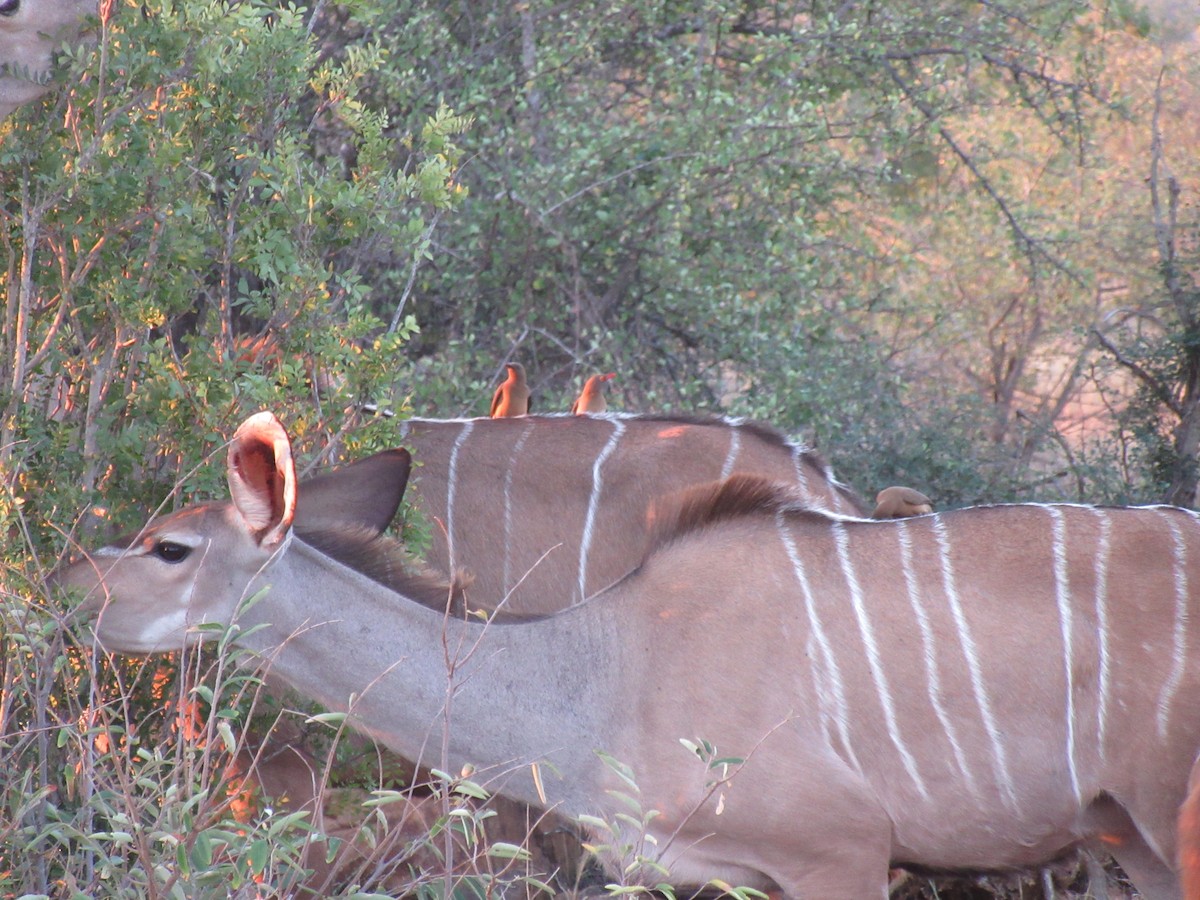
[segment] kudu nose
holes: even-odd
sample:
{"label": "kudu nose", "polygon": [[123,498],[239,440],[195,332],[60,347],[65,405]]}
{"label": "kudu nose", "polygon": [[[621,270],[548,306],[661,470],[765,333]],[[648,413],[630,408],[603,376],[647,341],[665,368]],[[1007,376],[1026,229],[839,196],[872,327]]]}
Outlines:
{"label": "kudu nose", "polygon": [[102,608],[105,598],[105,592],[92,563],[87,557],[81,557],[59,565],[45,576],[45,584],[47,591],[54,595],[69,592],[81,600],[71,611],[71,616],[88,618],[93,617]]}

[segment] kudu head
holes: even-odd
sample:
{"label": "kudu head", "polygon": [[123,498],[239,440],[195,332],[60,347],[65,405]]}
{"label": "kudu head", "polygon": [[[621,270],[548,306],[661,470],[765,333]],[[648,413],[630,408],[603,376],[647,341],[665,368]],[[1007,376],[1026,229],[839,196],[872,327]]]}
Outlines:
{"label": "kudu head", "polygon": [[36,98],[49,89],[53,51],[60,42],[77,34],[85,18],[98,10],[95,0],[0,0],[0,119],[4,118],[19,106]]}
{"label": "kudu head", "polygon": [[[264,411],[249,418],[237,431],[228,449],[228,478],[231,500],[193,506],[154,521],[130,539],[117,541],[65,566],[54,575],[54,583],[86,594],[79,613],[96,616],[95,634],[105,648],[128,653],[169,652],[205,638],[201,625],[230,623],[255,574],[267,569],[288,544],[292,531],[325,534],[341,530],[378,536],[389,525],[403,496],[411,461],[406,450],[387,451],[304,483],[302,502],[298,503],[296,477],[289,440],[275,416]],[[147,586],[154,586],[158,594],[146,595]]]}

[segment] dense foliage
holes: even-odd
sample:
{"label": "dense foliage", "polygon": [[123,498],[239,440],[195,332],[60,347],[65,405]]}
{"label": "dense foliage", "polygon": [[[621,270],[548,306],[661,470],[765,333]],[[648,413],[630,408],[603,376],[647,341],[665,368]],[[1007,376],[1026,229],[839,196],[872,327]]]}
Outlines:
{"label": "dense foliage", "polygon": [[[539,409],[566,409],[587,373],[613,368],[618,403],[631,410],[721,411],[764,418],[813,442],[866,494],[895,479],[919,485],[944,505],[1021,497],[1148,500],[1164,495],[1142,453],[1148,431],[1120,428],[1113,414],[1130,400],[1129,370],[1099,372],[1118,358],[1101,350],[1095,331],[1121,330],[1113,309],[1144,306],[1159,289],[1149,190],[1151,118],[1158,69],[1166,65],[1166,154],[1179,168],[1193,127],[1181,113],[1194,89],[1186,53],[1163,53],[1143,16],[1130,7],[1046,2],[1019,4],[649,4],[382,6],[376,19],[341,17],[326,33],[326,47],[377,34],[403,62],[396,78],[373,79],[369,89],[406,130],[444,98],[471,118],[460,181],[471,189],[459,213],[438,223],[431,260],[416,276],[422,334],[410,350],[420,367],[397,397],[430,414],[480,413],[505,358],[520,358],[531,371]],[[397,288],[410,273],[389,271],[371,277]],[[1097,393],[1113,402],[1096,420]]]}
{"label": "dense foliage", "polygon": [[[66,545],[137,525],[151,509],[223,490],[221,465],[207,465],[248,410],[279,409],[311,464],[391,444],[382,420],[358,421],[355,399],[387,392],[416,324],[401,295],[376,304],[363,274],[372,266],[411,267],[427,253],[431,222],[457,202],[455,137],[469,123],[439,108],[401,141],[387,133],[388,114],[359,100],[358,85],[387,55],[377,43],[363,42],[336,58],[322,57],[308,10],[257,3],[185,2],[148,9],[130,5],[99,26],[99,44],[82,49],[64,88],[0,125],[0,248],[6,263],[4,322],[0,334],[0,519],[6,538],[0,630],[4,655],[0,732],[6,763],[0,819],[0,893],[69,896],[217,896],[257,882],[265,894],[295,882],[300,850],[314,838],[302,819],[245,812],[226,789],[224,752],[246,748],[240,725],[259,687],[208,659],[185,680],[84,655],[56,607],[28,606],[47,567]],[[180,721],[201,711],[204,725],[186,728]]]}
{"label": "dense foliage", "polygon": [[[220,751],[243,747],[243,723],[259,687],[213,662],[191,661],[191,677],[95,659],[41,579],[64,548],[140,524],[151,510],[222,493],[221,446],[246,413],[268,406],[285,421],[306,467],[391,445],[399,417],[483,413],[505,359],[520,359],[531,372],[536,410],[566,410],[586,374],[615,370],[612,406],[637,411],[725,412],[765,419],[816,444],[864,495],[897,480],[920,487],[940,506],[1017,498],[1195,502],[1200,394],[1196,228],[1197,54],[1186,26],[1168,34],[1126,3],[793,2],[449,3],[367,0],[312,4],[168,0],[103,8],[94,43],[63,51],[60,88],[0,124],[0,251],[6,267],[0,343],[0,524],[6,537],[0,589],[0,750],[12,763],[0,781],[0,894],[223,896],[233,882],[286,894],[302,847],[324,841],[299,819],[241,817],[219,779]],[[187,735],[163,704],[184,707],[198,698],[212,715]],[[447,777],[442,796],[467,796],[475,789]],[[367,401],[396,411],[396,419],[364,413]]]}

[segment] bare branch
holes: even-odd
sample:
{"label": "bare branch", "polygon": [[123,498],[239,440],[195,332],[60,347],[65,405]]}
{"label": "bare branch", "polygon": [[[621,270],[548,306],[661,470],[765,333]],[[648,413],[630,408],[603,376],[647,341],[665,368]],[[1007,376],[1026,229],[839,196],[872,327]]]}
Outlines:
{"label": "bare branch", "polygon": [[385,333],[390,334],[395,332],[399,326],[405,307],[411,295],[417,273],[431,241],[432,235],[440,218],[441,210],[436,210],[419,243],[413,254],[409,273],[395,312]]}
{"label": "bare branch", "polygon": [[1170,266],[1175,259],[1174,230],[1163,218],[1163,209],[1159,191],[1160,177],[1160,169],[1163,165],[1163,138],[1161,128],[1162,85],[1166,66],[1160,68],[1157,78],[1154,94],[1154,107],[1152,117],[1151,154],[1149,184],[1155,235],[1160,259],[1163,265]]}
{"label": "bare branch", "polygon": [[1002,214],[1019,246],[1031,260],[1040,258],[1050,265],[1053,269],[1062,273],[1078,286],[1085,287],[1086,283],[1067,263],[1045,249],[1041,242],[1024,229],[1007,203],[986,175],[980,170],[973,157],[961,147],[949,130],[939,123],[936,112],[913,88],[900,74],[890,62],[885,62],[884,66],[893,82],[921,113],[944,142],[968,169],[978,184],[993,201]]}
{"label": "bare branch", "polygon": [[1116,362],[1131,373],[1144,385],[1149,389],[1154,396],[1177,416],[1182,417],[1184,411],[1163,382],[1135,361],[1128,357],[1101,332],[1096,328],[1092,328],[1091,332],[1103,348],[1113,357]]}

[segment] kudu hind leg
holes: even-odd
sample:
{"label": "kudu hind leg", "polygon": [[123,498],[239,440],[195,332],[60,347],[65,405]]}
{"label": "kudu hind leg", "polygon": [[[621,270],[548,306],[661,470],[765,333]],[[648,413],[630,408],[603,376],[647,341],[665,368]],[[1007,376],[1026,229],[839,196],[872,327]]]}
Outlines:
{"label": "kudu hind leg", "polygon": [[[743,767],[732,776],[727,787],[728,801],[719,811],[708,808],[672,828],[675,848],[694,848],[686,862],[691,874],[709,878],[720,872],[754,873],[777,887],[785,900],[886,900],[894,837],[892,820],[872,785],[825,743],[806,731],[780,728],[769,734],[754,753],[771,751],[770,766],[751,753]],[[676,861],[666,860],[676,878],[683,874]],[[786,793],[781,793],[780,785],[788,785]],[[746,882],[753,887],[759,879]]]}
{"label": "kudu hind leg", "polygon": [[[887,900],[889,880],[890,827],[881,835],[875,827],[869,833],[843,828],[838,831],[840,839],[837,845],[817,849],[812,842],[798,844],[802,850],[780,864],[764,867],[768,876],[780,886],[782,897],[790,900]],[[823,842],[829,844],[827,835]],[[772,891],[772,897],[780,896]]]}
{"label": "kudu hind leg", "polygon": [[762,869],[781,889],[786,900],[887,900],[893,832],[891,821],[870,790],[860,786],[850,795],[844,794],[831,802],[812,803],[813,814],[806,822],[798,823],[788,846],[776,848],[770,861],[763,864]]}
{"label": "kudu hind leg", "polygon": [[[1162,858],[1124,807],[1111,797],[1102,796],[1090,805],[1085,816],[1085,824],[1089,832],[1096,836],[1096,846],[1112,855],[1144,900],[1181,900],[1180,885],[1173,867]],[[1161,843],[1170,840],[1171,835],[1154,834],[1153,839]]]}

